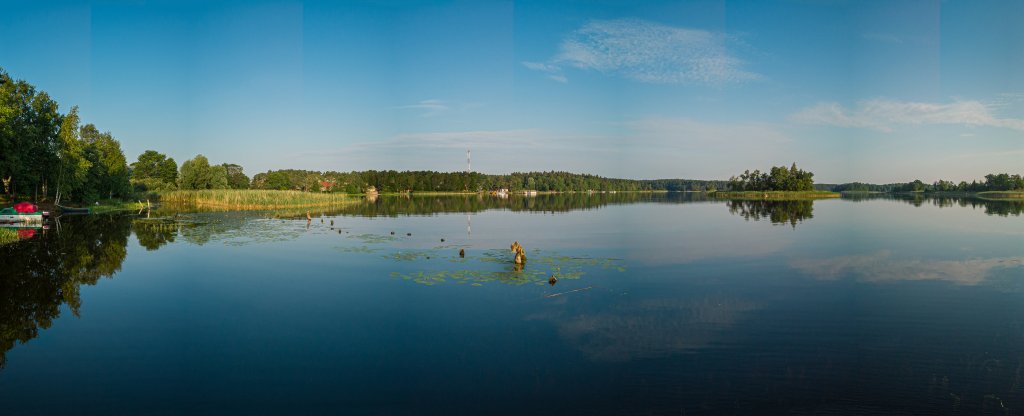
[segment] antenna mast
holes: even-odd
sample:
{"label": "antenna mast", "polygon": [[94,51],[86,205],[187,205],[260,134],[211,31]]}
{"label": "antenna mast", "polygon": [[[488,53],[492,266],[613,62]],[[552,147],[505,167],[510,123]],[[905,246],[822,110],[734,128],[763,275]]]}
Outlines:
{"label": "antenna mast", "polygon": [[465,172],[469,173],[472,172],[471,165],[471,153],[469,149],[467,149],[467,171]]}

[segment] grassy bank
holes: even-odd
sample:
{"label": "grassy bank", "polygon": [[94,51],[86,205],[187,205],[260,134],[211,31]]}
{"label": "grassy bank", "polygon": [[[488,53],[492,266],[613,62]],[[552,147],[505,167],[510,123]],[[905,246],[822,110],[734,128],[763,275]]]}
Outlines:
{"label": "grassy bank", "polygon": [[18,233],[15,229],[7,228],[0,228],[0,245],[10,244],[18,241],[19,239]]}
{"label": "grassy bank", "polygon": [[334,206],[355,202],[355,198],[339,194],[316,193],[296,191],[266,190],[196,190],[192,191],[176,191],[160,192],[161,203],[167,205],[184,205],[228,209],[269,209]]}
{"label": "grassy bank", "polygon": [[728,199],[785,200],[815,199],[836,198],[841,197],[841,193],[825,191],[743,191],[739,192],[727,191],[717,191],[712,193],[708,193],[708,195],[715,198]]}

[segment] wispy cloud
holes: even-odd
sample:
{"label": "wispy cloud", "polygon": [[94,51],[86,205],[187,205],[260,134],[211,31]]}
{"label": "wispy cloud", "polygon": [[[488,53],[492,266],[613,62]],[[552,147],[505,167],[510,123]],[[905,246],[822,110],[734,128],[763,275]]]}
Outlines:
{"label": "wispy cloud", "polygon": [[759,79],[760,75],[743,69],[744,63],[729,50],[730,36],[702,30],[670,26],[637,19],[594,20],[568,35],[561,43],[559,54],[546,63],[522,62],[527,68],[549,74],[548,78],[563,82],[568,80],[562,72],[565,67],[597,71],[643,82],[663,84],[694,84],[717,85]]}
{"label": "wispy cloud", "polygon": [[450,110],[450,106],[444,101],[435,99],[430,99],[426,100],[423,100],[415,104],[406,105],[395,107],[399,109],[407,109],[422,110],[421,116],[433,116]]}
{"label": "wispy cloud", "polygon": [[567,83],[568,79],[562,72],[561,67],[552,64],[524,61],[522,63],[526,68],[537,71],[543,72],[547,74],[546,78],[561,83]]}
{"label": "wispy cloud", "polygon": [[998,118],[990,105],[974,100],[945,103],[910,102],[881,99],[860,102],[855,109],[849,109],[836,102],[823,102],[803,109],[790,116],[791,121],[808,124],[829,125],[844,127],[873,129],[888,132],[901,125],[963,124],[964,125],[998,127],[1024,131],[1024,120],[1011,118]]}

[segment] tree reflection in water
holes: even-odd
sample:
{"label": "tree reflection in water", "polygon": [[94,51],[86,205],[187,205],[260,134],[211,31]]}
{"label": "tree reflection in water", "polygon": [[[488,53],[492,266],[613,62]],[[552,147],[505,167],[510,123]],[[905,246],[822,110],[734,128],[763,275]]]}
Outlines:
{"label": "tree reflection in water", "polygon": [[731,214],[741,216],[746,220],[752,220],[756,221],[767,220],[774,224],[790,224],[794,229],[799,222],[813,218],[813,200],[730,200],[726,203]]}
{"label": "tree reflection in water", "polygon": [[4,366],[6,353],[18,343],[25,343],[37,336],[40,328],[47,329],[59,315],[61,305],[66,304],[77,317],[81,304],[79,292],[81,284],[95,285],[101,277],[110,277],[119,270],[126,256],[126,246],[131,229],[131,218],[124,216],[90,215],[62,219],[64,226],[23,242],[0,246],[0,257],[3,261],[3,272],[0,276],[0,369]]}
{"label": "tree reflection in water", "polygon": [[1021,216],[1024,212],[1024,200],[1018,199],[993,199],[970,196],[955,196],[914,193],[892,194],[869,194],[852,193],[843,195],[844,200],[856,202],[876,200],[891,200],[903,202],[919,207],[929,205],[941,208],[958,207],[969,207],[973,209],[983,209],[986,214],[1006,217],[1011,216]]}
{"label": "tree reflection in water", "polygon": [[152,251],[156,250],[162,246],[174,242],[178,232],[178,225],[176,222],[162,221],[148,221],[143,219],[139,219],[132,222],[132,228],[140,245],[148,251]]}

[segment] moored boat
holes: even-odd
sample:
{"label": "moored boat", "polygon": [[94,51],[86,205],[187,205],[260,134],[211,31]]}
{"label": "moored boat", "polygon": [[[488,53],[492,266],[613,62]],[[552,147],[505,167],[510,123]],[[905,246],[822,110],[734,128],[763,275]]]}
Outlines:
{"label": "moored boat", "polygon": [[11,208],[0,209],[0,222],[42,222],[44,216],[44,212],[39,211],[27,213],[20,213]]}
{"label": "moored boat", "polygon": [[0,209],[0,223],[33,222],[42,222],[44,217],[50,216],[48,212],[39,210],[37,206],[26,202],[23,202],[11,207]]}
{"label": "moored boat", "polygon": [[56,205],[62,212],[67,213],[90,213],[90,208],[86,207],[80,208],[61,206],[63,205]]}

